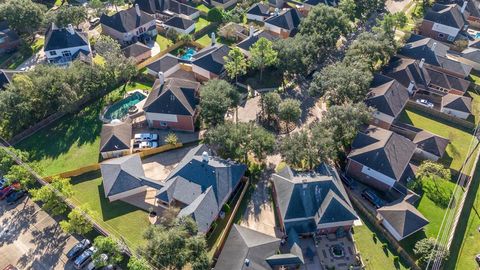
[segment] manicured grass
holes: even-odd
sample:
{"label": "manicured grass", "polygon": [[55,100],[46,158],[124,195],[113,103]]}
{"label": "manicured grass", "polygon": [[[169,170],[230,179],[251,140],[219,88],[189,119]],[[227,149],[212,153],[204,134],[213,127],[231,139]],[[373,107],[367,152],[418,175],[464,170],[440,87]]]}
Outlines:
{"label": "manicured grass", "polygon": [[198,21],[195,24],[195,32],[197,32],[204,28],[210,24],[211,23],[202,17],[199,17]]}
{"label": "manicured grass", "polygon": [[472,98],[472,114],[474,115],[475,119],[475,123],[478,123],[480,120],[480,93],[475,92],[477,91],[471,90],[473,91],[468,91],[468,93]]}
{"label": "manicured grass", "polygon": [[[195,41],[206,47],[211,45],[212,43],[212,41],[210,37],[210,34],[206,34],[204,35],[200,38]],[[216,37],[217,42],[218,41],[218,37]]]}
{"label": "manicured grass", "polygon": [[389,246],[385,251],[382,247],[382,243],[387,243],[386,239],[380,238],[377,233],[377,240],[375,241],[373,240],[372,233],[375,232],[375,228],[369,223],[362,219],[362,223],[365,225],[353,227],[355,244],[365,265],[366,265],[366,269],[408,269],[406,265],[400,260],[399,264],[397,265],[394,264],[394,256],[398,256],[394,250]]}
{"label": "manicured grass", "polygon": [[[435,119],[419,111],[410,110],[406,110],[400,115],[400,120],[405,123],[410,124],[451,140],[450,143],[447,147],[445,155],[440,161],[446,166],[458,172],[461,168],[468,154],[470,143],[473,137],[469,132],[459,129],[454,125],[440,119]],[[474,159],[471,157],[465,171],[462,171],[466,174],[470,174],[470,170],[473,165]]]}
{"label": "manicured grass", "polygon": [[156,42],[159,44],[161,51],[165,50],[167,48],[172,45],[173,45],[173,41],[159,34],[158,34],[156,38]]}
{"label": "manicured grass", "polygon": [[196,6],[195,8],[206,13],[208,13],[210,9],[211,8],[209,8],[203,4]]}
{"label": "manicured grass", "polygon": [[101,227],[120,239],[123,238],[130,249],[134,250],[145,242],[142,236],[145,229],[149,226],[148,213],[130,204],[120,201],[109,202],[104,193],[100,171],[95,171],[71,179],[75,193],[72,199],[74,203],[79,205],[88,204],[89,208],[94,211],[94,220],[99,223]]}

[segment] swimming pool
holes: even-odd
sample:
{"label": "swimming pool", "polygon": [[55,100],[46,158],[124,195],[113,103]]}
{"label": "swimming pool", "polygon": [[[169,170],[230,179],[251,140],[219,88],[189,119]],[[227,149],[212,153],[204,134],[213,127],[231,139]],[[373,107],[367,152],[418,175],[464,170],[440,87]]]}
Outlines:
{"label": "swimming pool", "polygon": [[135,105],[141,101],[146,98],[146,96],[140,92],[133,92],[132,94],[122,100],[119,101],[110,106],[105,112],[104,115],[104,119],[108,120],[119,119],[123,119],[128,113],[129,108]]}
{"label": "swimming pool", "polygon": [[191,47],[188,47],[185,52],[180,58],[183,60],[191,60],[191,59],[196,52],[196,49]]}

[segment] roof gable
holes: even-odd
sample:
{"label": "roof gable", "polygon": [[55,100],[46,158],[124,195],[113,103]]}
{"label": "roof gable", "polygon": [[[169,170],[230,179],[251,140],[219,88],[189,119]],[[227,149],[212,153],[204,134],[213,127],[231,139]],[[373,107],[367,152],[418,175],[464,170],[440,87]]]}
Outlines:
{"label": "roof gable", "polygon": [[148,23],[154,22],[155,18],[147,13],[141,10],[140,12],[141,16],[137,15],[135,7],[120,11],[110,16],[103,14],[100,19],[101,24],[105,25],[118,31],[122,33],[125,33],[133,30]]}
{"label": "roof gable", "polygon": [[193,116],[195,113],[198,103],[197,92],[200,86],[201,85],[197,82],[190,81],[176,78],[168,78],[163,85],[160,85],[158,79],[146,100],[144,107],[145,112],[152,113],[156,113]]}
{"label": "roof gable", "polygon": [[297,10],[295,9],[289,9],[277,15],[274,15],[266,19],[265,22],[266,24],[270,24],[289,31],[293,31],[294,30],[299,26],[300,22],[300,16]]}
{"label": "roof gable", "polygon": [[81,32],[78,30],[74,30],[73,34],[69,32],[66,28],[58,28],[53,23],[47,30],[45,37],[45,41],[44,50],[46,51],[62,49],[78,47],[85,46],[89,45],[88,39],[86,33]]}

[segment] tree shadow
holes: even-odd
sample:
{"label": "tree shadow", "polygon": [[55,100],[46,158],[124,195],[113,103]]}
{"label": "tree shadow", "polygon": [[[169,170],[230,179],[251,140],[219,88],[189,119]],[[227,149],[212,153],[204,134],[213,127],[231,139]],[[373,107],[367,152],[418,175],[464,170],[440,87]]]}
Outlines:
{"label": "tree shadow", "polygon": [[8,219],[4,219],[1,225],[1,231],[3,232],[0,236],[0,247],[12,243],[18,239],[20,235],[27,231],[31,225],[37,223],[37,210],[32,203],[19,210],[12,216]]}

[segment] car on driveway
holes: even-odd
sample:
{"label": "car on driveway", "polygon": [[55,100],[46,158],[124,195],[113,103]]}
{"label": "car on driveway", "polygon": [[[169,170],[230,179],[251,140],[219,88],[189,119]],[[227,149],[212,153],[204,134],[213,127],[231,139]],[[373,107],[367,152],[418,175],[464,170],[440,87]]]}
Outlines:
{"label": "car on driveway", "polygon": [[140,149],[143,149],[154,148],[158,147],[158,143],[154,141],[149,141],[147,142],[141,142],[139,146]]}
{"label": "car on driveway", "polygon": [[417,99],[416,102],[417,103],[424,106],[429,108],[433,108],[434,106],[435,105],[431,102],[425,99]]}
{"label": "car on driveway", "polygon": [[13,192],[16,190],[11,186],[9,186],[1,190],[0,191],[0,200],[3,200],[4,199]]}
{"label": "car on driveway", "polygon": [[158,139],[158,134],[150,133],[138,133],[134,135],[134,141],[137,142],[142,142],[157,141]]}
{"label": "car on driveway", "polygon": [[76,258],[78,256],[90,246],[90,241],[87,239],[83,239],[72,247],[67,253],[66,255],[69,260],[72,259]]}
{"label": "car on driveway", "polygon": [[97,249],[93,246],[82,252],[80,256],[79,256],[75,259],[73,264],[76,269],[81,269],[86,266],[89,262],[91,262],[93,258],[92,257],[94,253],[95,253]]}
{"label": "car on driveway", "polygon": [[382,199],[380,199],[376,193],[372,190],[368,189],[365,189],[361,194],[363,198],[364,198],[372,204],[376,209],[380,208],[385,205],[385,204]]}
{"label": "car on driveway", "polygon": [[6,201],[9,205],[13,204],[25,196],[28,193],[24,190],[13,191],[9,196],[8,194]]}

